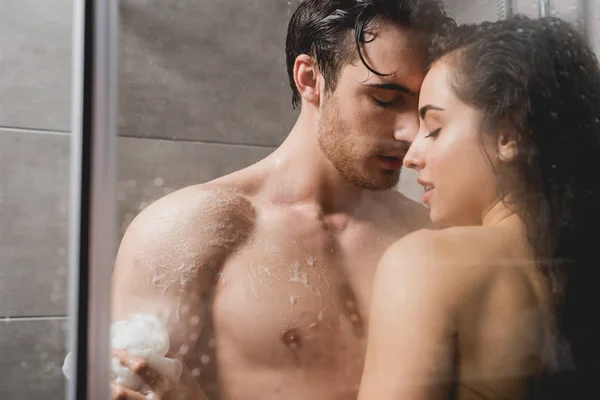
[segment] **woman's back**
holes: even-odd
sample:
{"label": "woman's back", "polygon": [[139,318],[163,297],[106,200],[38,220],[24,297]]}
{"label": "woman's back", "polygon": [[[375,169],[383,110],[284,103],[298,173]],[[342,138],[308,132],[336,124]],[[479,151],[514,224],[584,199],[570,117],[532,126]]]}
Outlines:
{"label": "woman's back", "polygon": [[[457,293],[461,296],[456,309],[456,351],[455,380],[459,383],[454,391],[456,399],[501,399],[529,398],[527,393],[545,368],[551,356],[552,328],[552,309],[547,280],[535,264],[531,249],[523,235],[509,228],[494,226],[451,228],[434,233],[447,246],[448,258],[456,260],[456,269],[452,276],[451,282],[458,287]],[[449,297],[447,301],[457,301]]]}
{"label": "woman's back", "polygon": [[[403,238],[387,251],[378,268],[374,288],[368,355],[363,383],[369,385],[370,395],[380,398],[446,398],[443,393],[450,390],[454,399],[528,399],[530,389],[544,370],[548,359],[552,335],[551,304],[547,281],[534,262],[534,256],[522,230],[523,223],[514,214],[497,225],[449,228],[440,230],[423,230]],[[391,370],[389,378],[382,372]],[[428,397],[420,397],[422,393],[428,393]]]}

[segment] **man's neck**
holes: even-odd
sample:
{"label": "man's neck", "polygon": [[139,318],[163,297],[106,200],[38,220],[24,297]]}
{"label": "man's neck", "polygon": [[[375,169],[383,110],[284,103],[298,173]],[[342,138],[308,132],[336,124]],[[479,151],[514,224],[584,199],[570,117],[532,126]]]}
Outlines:
{"label": "man's neck", "polygon": [[344,179],[322,151],[317,140],[317,125],[316,118],[310,118],[306,115],[301,115],[293,129],[281,146],[260,163],[265,172],[264,184],[259,195],[266,200],[278,203],[296,204],[309,203],[315,204],[320,207],[325,214],[340,213],[350,213],[358,207],[364,198],[370,194],[365,190],[352,185]]}

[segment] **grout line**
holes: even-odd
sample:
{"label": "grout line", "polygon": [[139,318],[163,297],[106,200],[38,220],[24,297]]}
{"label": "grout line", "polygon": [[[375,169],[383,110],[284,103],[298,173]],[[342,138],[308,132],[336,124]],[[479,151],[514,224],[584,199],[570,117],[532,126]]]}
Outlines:
{"label": "grout line", "polygon": [[170,142],[189,143],[206,144],[213,145],[232,146],[247,147],[262,148],[275,149],[280,145],[274,144],[258,144],[234,142],[224,142],[205,140],[180,139],[176,138],[152,137],[130,136],[123,135],[119,135],[120,138],[141,139],[146,140],[150,140]]}
{"label": "grout line", "polygon": [[0,131],[8,131],[25,133],[34,134],[40,134],[55,135],[66,136],[71,135],[69,131],[56,130],[44,129],[33,129],[17,127],[4,126],[0,126]]}
{"label": "grout line", "polygon": [[68,316],[64,315],[61,315],[57,316],[24,316],[6,317],[0,318],[0,322],[24,322],[28,321],[49,320],[59,320],[68,319]]}

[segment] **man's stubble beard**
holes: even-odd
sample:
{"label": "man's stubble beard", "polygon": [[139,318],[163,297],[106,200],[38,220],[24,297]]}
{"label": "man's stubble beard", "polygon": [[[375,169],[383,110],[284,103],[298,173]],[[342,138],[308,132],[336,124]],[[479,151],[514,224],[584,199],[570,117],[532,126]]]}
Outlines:
{"label": "man's stubble beard", "polygon": [[399,171],[381,171],[379,176],[371,176],[365,171],[361,171],[361,160],[352,158],[353,150],[356,145],[351,142],[352,138],[351,130],[348,124],[341,120],[339,113],[339,107],[336,97],[329,93],[323,105],[317,131],[317,139],[320,147],[325,155],[344,179],[351,184],[362,189],[374,191],[381,191],[393,188],[398,184],[400,175]]}

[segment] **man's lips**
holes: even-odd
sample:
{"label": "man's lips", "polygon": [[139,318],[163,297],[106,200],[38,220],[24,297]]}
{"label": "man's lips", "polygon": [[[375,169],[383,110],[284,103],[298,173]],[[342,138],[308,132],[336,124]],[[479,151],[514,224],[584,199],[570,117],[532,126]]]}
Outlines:
{"label": "man's lips", "polygon": [[397,156],[386,156],[380,155],[378,157],[383,165],[385,169],[394,170],[401,169],[403,165],[403,157]]}

